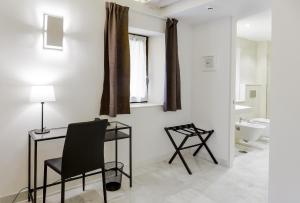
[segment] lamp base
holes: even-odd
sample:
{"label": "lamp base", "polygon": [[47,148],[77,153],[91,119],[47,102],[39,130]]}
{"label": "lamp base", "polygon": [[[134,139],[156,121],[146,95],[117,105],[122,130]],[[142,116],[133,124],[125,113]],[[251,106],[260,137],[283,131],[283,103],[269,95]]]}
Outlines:
{"label": "lamp base", "polygon": [[38,129],[34,131],[36,135],[37,134],[45,134],[50,133],[50,130],[46,129],[41,130],[43,129]]}

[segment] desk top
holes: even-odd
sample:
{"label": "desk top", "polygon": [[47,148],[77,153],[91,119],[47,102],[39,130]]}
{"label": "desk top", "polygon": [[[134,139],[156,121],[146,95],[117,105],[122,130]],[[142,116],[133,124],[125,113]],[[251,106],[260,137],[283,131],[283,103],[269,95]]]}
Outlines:
{"label": "desk top", "polygon": [[[105,138],[105,140],[106,142],[118,139],[125,139],[130,137],[130,135],[125,133],[119,130],[131,129],[129,128],[132,128],[128,125],[124,124],[120,122],[114,121],[115,122],[110,122],[108,126],[107,127]],[[54,128],[50,129],[49,128],[50,132],[46,134],[36,134],[34,130],[29,131],[29,136],[35,141],[43,141],[55,139],[65,138],[67,133],[67,127],[62,127],[58,128]]]}

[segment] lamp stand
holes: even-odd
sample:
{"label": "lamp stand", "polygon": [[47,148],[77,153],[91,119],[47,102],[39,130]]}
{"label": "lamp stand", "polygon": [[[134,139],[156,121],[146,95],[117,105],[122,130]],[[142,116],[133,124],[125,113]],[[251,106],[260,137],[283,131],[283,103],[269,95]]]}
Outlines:
{"label": "lamp stand", "polygon": [[41,129],[35,130],[35,133],[38,134],[46,134],[50,132],[50,130],[45,129],[44,126],[44,102],[41,102],[42,107],[41,122]]}

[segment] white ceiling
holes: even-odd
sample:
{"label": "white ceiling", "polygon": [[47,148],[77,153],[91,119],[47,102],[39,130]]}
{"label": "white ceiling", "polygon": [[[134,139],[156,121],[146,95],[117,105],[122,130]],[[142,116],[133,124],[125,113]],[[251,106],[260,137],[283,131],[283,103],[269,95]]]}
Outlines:
{"label": "white ceiling", "polygon": [[164,7],[171,5],[179,1],[183,1],[181,0],[151,0],[150,4],[161,8]]}
{"label": "white ceiling", "polygon": [[[179,19],[183,20],[191,24],[197,24],[227,16],[232,16],[243,17],[251,15],[271,8],[271,0],[152,0],[150,4],[155,6],[161,8],[163,16],[171,17],[175,17]],[[208,11],[209,6],[215,9],[212,11]]]}
{"label": "white ceiling", "polygon": [[264,12],[239,20],[237,26],[237,33],[238,37],[246,38],[247,39],[257,41],[270,41],[272,37],[272,14],[270,10],[265,12]]}

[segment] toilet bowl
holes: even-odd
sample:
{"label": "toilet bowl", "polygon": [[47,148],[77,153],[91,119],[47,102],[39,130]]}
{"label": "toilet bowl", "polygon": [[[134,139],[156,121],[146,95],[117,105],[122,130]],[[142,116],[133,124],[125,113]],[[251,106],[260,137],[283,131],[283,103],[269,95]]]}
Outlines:
{"label": "toilet bowl", "polygon": [[236,134],[238,138],[247,142],[253,142],[257,140],[262,136],[263,132],[266,128],[266,126],[259,124],[248,122],[246,121],[236,122]]}
{"label": "toilet bowl", "polygon": [[251,119],[250,122],[256,124],[258,124],[266,126],[265,130],[262,132],[262,136],[269,137],[270,139],[270,119],[262,118],[253,118],[255,119]]}

